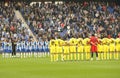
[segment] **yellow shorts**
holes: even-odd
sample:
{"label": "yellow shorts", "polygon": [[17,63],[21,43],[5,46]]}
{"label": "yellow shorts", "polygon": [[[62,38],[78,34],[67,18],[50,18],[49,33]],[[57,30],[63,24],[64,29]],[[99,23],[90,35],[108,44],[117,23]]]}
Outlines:
{"label": "yellow shorts", "polygon": [[54,48],[50,48],[50,53],[56,53],[56,49]]}
{"label": "yellow shorts", "polygon": [[104,45],[103,48],[103,52],[109,52],[109,46],[108,45]]}
{"label": "yellow shorts", "polygon": [[115,51],[120,51],[120,47],[119,46],[115,48],[117,50]]}
{"label": "yellow shorts", "polygon": [[103,48],[102,45],[99,45],[98,48],[98,52],[103,52]]}
{"label": "yellow shorts", "polygon": [[90,52],[90,46],[85,46],[84,49],[85,52]]}
{"label": "yellow shorts", "polygon": [[111,45],[110,44],[109,50],[110,48],[110,52],[116,51],[115,50],[115,46]]}
{"label": "yellow shorts", "polygon": [[63,51],[62,47],[57,47],[56,49],[58,53],[62,53]]}
{"label": "yellow shorts", "polygon": [[76,52],[76,46],[70,46],[70,52]]}
{"label": "yellow shorts", "polygon": [[67,54],[69,53],[69,47],[64,47],[63,50],[64,48],[64,53]]}
{"label": "yellow shorts", "polygon": [[77,49],[77,52],[83,52],[83,46],[79,46]]}

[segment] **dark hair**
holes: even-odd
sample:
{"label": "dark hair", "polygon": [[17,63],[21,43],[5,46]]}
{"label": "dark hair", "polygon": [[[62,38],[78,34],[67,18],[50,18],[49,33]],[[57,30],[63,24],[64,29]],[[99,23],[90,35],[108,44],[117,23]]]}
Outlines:
{"label": "dark hair", "polygon": [[95,36],[93,33],[92,36]]}

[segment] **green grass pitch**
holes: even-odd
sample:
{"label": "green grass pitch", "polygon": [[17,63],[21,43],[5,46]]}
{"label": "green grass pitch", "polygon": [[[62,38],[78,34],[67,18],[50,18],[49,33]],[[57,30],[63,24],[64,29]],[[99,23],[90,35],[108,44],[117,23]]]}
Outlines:
{"label": "green grass pitch", "polygon": [[120,60],[98,61],[75,61],[59,62],[50,62],[50,58],[21,58],[2,58],[0,55],[0,78],[120,78]]}

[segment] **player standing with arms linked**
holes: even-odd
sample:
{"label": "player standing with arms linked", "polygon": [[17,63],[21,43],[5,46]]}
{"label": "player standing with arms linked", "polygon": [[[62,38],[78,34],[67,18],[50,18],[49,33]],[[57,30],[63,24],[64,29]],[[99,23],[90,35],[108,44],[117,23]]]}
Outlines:
{"label": "player standing with arms linked", "polygon": [[93,54],[96,53],[96,60],[98,60],[98,56],[97,47],[98,41],[97,36],[96,38],[94,34],[93,33],[90,39],[91,49],[91,60],[93,60]]}

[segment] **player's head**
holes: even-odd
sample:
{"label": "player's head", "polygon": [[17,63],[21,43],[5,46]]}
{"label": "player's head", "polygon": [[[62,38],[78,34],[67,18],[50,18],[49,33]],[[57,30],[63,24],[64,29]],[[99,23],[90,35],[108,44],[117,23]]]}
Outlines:
{"label": "player's head", "polygon": [[58,35],[58,39],[61,39],[60,35],[59,37]]}
{"label": "player's head", "polygon": [[69,42],[65,41],[65,45],[69,44],[67,43]]}
{"label": "player's head", "polygon": [[80,39],[78,43],[81,44],[82,42]]}
{"label": "player's head", "polygon": [[52,41],[51,44],[54,45],[54,41]]}
{"label": "player's head", "polygon": [[111,39],[109,39],[112,44],[114,41],[112,37]]}
{"label": "player's head", "polygon": [[74,43],[74,41],[71,42]]}
{"label": "player's head", "polygon": [[92,34],[92,36],[95,36],[95,34]]}
{"label": "player's head", "polygon": [[60,41],[58,41],[59,46],[60,45]]}

